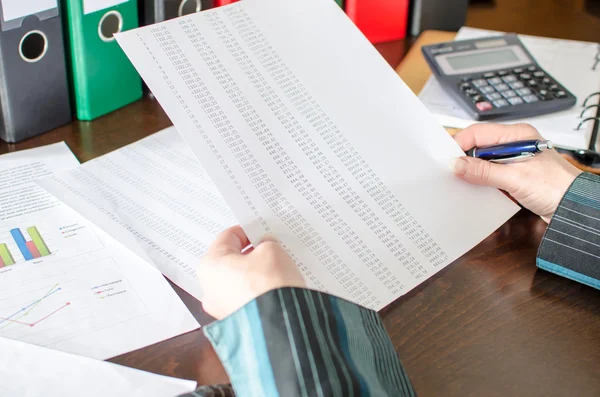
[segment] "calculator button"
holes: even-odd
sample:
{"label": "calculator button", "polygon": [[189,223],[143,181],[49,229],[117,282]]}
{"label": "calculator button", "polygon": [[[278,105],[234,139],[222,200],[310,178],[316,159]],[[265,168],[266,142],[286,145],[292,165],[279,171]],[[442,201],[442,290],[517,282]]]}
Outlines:
{"label": "calculator button", "polygon": [[567,96],[566,92],[561,90],[562,91],[555,92],[555,94],[554,94],[556,98],[563,98],[567,97]]}
{"label": "calculator button", "polygon": [[524,83],[523,83],[519,81],[515,81],[517,82],[510,83],[509,86],[513,89],[520,89],[524,87]]}
{"label": "calculator button", "polygon": [[487,111],[492,109],[493,107],[491,103],[489,102],[480,102],[476,104],[477,109],[480,111]]}
{"label": "calculator button", "polygon": [[530,72],[533,72],[537,70],[537,67],[535,66],[531,66],[526,69]]}
{"label": "calculator button", "polygon": [[509,86],[506,84],[499,84],[495,86],[496,90],[500,92],[503,91],[505,91],[509,89]]}
{"label": "calculator button", "polygon": [[547,90],[543,89],[538,91],[538,97],[542,100],[551,100],[554,98],[553,93]]}
{"label": "calculator button", "polygon": [[538,102],[537,101],[539,100],[537,96],[532,94],[533,95],[528,95],[523,97],[523,100],[528,103]]}
{"label": "calculator button", "polygon": [[513,73],[518,74],[520,74],[524,72],[524,69],[522,68],[515,68],[514,70],[513,68]]}
{"label": "calculator button", "polygon": [[511,97],[513,98],[508,98],[508,102],[512,105],[516,105],[523,104],[523,100],[519,97]]}
{"label": "calculator button", "polygon": [[490,86],[485,86],[480,88],[481,93],[485,94],[489,94],[490,93],[495,92],[495,91],[494,87]]}
{"label": "calculator button", "polygon": [[534,77],[540,79],[544,77],[545,75],[546,74],[542,71],[535,71],[533,74]]}
{"label": "calculator button", "polygon": [[489,79],[495,77],[496,77],[496,73],[492,72],[488,72],[488,73],[483,74],[483,77],[487,79]]}
{"label": "calculator button", "polygon": [[468,89],[467,88],[464,92],[466,95],[471,96],[478,95],[479,93],[478,91],[472,88]]}
{"label": "calculator button", "polygon": [[500,71],[497,72],[498,76],[502,77],[508,75],[509,73],[508,71],[504,70]]}
{"label": "calculator button", "polygon": [[464,82],[469,82],[473,79],[471,77],[467,76],[465,77],[464,77],[461,79],[463,83]]}
{"label": "calculator button", "polygon": [[472,96],[471,98],[475,103],[476,101],[476,103],[485,101],[485,98],[481,95],[474,95],[476,96]]}
{"label": "calculator button", "polygon": [[500,108],[508,105],[508,102],[504,99],[500,99],[493,102],[493,103],[496,107]]}
{"label": "calculator button", "polygon": [[518,95],[514,92],[516,91],[509,90],[507,91],[502,92],[502,95],[506,98],[514,97]]}
{"label": "calculator button", "polygon": [[487,80],[488,83],[492,85],[494,85],[501,84],[502,82],[501,78],[495,77]]}
{"label": "calculator button", "polygon": [[458,86],[463,90],[465,90],[471,88],[471,84],[464,82],[465,83],[462,83]]}
{"label": "calculator button", "polygon": [[519,96],[523,96],[532,94],[532,91],[528,88],[524,88],[516,90],[516,92]]}
{"label": "calculator button", "polygon": [[536,87],[538,86],[538,82],[535,80],[530,80],[526,83],[530,86],[528,87]]}
{"label": "calculator button", "polygon": [[486,80],[484,79],[475,79],[477,80],[473,80],[472,85],[476,87],[480,87],[488,85]]}
{"label": "calculator button", "polygon": [[546,78],[543,78],[541,82],[546,85],[550,85],[552,82],[553,81],[549,78],[545,77]]}
{"label": "calculator button", "polygon": [[517,80],[516,76],[512,75],[507,75],[509,76],[502,77],[502,79],[505,83],[509,83],[514,82]]}
{"label": "calculator button", "polygon": [[494,101],[502,98],[502,95],[500,93],[496,92],[486,95],[486,97],[488,100],[493,102]]}
{"label": "calculator button", "polygon": [[519,78],[522,80],[529,80],[531,79],[531,75],[528,73],[524,73],[520,74]]}
{"label": "calculator button", "polygon": [[559,89],[558,85],[554,84],[548,87],[549,90],[554,92],[559,91]]}

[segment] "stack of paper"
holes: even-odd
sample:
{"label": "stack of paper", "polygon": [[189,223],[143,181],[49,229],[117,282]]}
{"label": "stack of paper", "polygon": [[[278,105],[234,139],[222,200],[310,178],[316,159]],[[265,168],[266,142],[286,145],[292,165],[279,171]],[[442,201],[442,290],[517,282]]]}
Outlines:
{"label": "stack of paper", "polygon": [[37,185],[34,180],[58,172],[77,168],[79,163],[64,143],[3,155],[0,164],[0,291],[0,336],[104,360],[196,329],[200,326],[161,274],[119,242]]}

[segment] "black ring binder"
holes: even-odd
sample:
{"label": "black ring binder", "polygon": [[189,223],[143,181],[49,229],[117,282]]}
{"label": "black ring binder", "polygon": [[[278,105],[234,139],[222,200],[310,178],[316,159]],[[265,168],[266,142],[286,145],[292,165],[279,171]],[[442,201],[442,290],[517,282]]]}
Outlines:
{"label": "black ring binder", "polygon": [[[588,106],[583,109],[579,117],[579,118],[583,118],[584,113],[589,109],[596,107],[596,108],[600,108],[600,104],[593,104]],[[598,111],[597,114],[598,116]]]}
{"label": "black ring binder", "polygon": [[597,117],[588,117],[579,123],[579,124],[575,129],[576,131],[580,129],[582,125],[591,120],[595,120],[597,121],[600,119]]}
{"label": "black ring binder", "polygon": [[[600,91],[594,92],[587,96],[583,103],[584,108],[580,114],[580,118],[583,118],[584,113],[589,109],[594,107],[597,108],[596,114],[592,117],[589,117],[581,121],[576,129],[576,131],[580,129],[582,125],[591,120],[594,120],[594,124],[588,147],[589,151],[590,150],[596,151],[596,142],[597,142],[600,124]],[[599,96],[599,101],[597,104],[587,105],[588,101],[595,96]],[[597,48],[598,48],[598,52],[596,55],[596,64],[594,68],[600,63],[600,43]]]}
{"label": "black ring binder", "polygon": [[589,117],[581,121],[575,130],[576,132],[580,129],[582,125],[589,121],[594,120],[594,125],[590,139],[589,146],[588,144],[588,149],[591,150],[595,151],[596,142],[598,137],[598,130],[600,118],[597,114],[595,117]]}
{"label": "black ring binder", "polygon": [[593,97],[597,95],[600,95],[600,92],[595,92],[589,95],[588,96],[585,100],[583,104],[583,107],[586,107],[587,105],[588,100]]}

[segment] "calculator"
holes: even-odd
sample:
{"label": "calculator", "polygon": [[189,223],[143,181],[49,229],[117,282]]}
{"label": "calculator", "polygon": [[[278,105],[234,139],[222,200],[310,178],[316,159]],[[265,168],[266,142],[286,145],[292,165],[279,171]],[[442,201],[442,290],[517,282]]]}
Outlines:
{"label": "calculator", "polygon": [[460,41],[454,41],[421,47],[423,54],[437,79],[448,93],[452,95],[475,120],[507,120],[535,116],[565,110],[575,105],[576,97],[538,65],[516,34],[507,35]]}

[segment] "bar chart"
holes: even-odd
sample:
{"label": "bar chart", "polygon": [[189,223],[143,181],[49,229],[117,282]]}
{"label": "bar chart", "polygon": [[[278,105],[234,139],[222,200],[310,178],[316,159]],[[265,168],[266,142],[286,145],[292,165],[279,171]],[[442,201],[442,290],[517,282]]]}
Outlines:
{"label": "bar chart", "polygon": [[14,258],[11,253],[6,243],[1,243],[0,246],[0,268],[7,266],[13,265],[15,262]]}
{"label": "bar chart", "polygon": [[103,245],[94,231],[85,224],[74,218],[63,217],[59,220],[51,215],[43,217],[30,217],[11,222],[0,222],[0,272],[6,270],[10,267],[28,263],[32,265],[42,262],[51,263],[81,255],[103,248]]}
{"label": "bar chart", "polygon": [[[36,226],[31,226],[26,228],[26,234],[19,228],[14,228],[10,230],[10,235],[14,243],[25,261],[36,259],[42,257],[52,255],[44,239]],[[16,263],[15,258],[7,242],[0,242],[0,268],[13,265]]]}
{"label": "bar chart", "polygon": [[36,226],[30,226],[26,230],[31,240],[26,239],[21,230],[22,229],[16,228],[9,231],[18,247],[25,260],[29,260],[50,255],[50,252],[44,240],[38,230]]}

